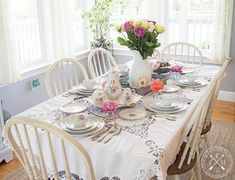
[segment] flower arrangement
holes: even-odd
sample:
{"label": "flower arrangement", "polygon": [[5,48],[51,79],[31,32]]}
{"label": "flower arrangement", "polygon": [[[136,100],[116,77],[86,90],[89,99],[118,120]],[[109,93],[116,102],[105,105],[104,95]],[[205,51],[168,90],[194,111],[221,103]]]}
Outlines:
{"label": "flower arrangement", "polygon": [[164,83],[162,81],[154,80],[153,80],[151,84],[151,90],[154,92],[156,92],[164,88]]}
{"label": "flower arrangement", "polygon": [[115,113],[117,110],[119,106],[117,103],[111,101],[107,101],[103,103],[102,107],[102,111],[105,112],[111,112]]}
{"label": "flower arrangement", "polygon": [[154,49],[160,46],[161,44],[159,43],[157,38],[159,34],[163,33],[166,29],[161,25],[160,24],[155,22],[156,21],[134,21],[130,20],[120,25],[116,25],[116,30],[121,33],[123,37],[118,37],[118,41],[121,45],[126,46],[130,49],[133,50],[137,50],[141,55],[144,60],[148,58],[147,57],[152,55],[154,51]]}
{"label": "flower arrangement", "polygon": [[174,72],[178,73],[182,73],[182,69],[183,67],[179,65],[176,65],[172,67],[171,71]]}

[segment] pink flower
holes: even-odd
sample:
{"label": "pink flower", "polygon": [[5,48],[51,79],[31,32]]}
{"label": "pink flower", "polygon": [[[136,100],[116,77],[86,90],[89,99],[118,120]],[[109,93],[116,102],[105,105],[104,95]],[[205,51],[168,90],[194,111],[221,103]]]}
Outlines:
{"label": "pink flower", "polygon": [[150,22],[153,23],[155,26],[156,22],[156,21],[148,20],[149,24]]}
{"label": "pink flower", "polygon": [[134,29],[134,27],[130,21],[126,21],[128,22],[125,22],[122,28],[122,30],[126,31],[130,31],[130,30]]}
{"label": "pink flower", "polygon": [[174,65],[176,66],[173,66],[171,70],[173,71],[171,72],[177,72],[182,73],[182,66],[178,65]]}
{"label": "pink flower", "polygon": [[104,88],[107,82],[105,79],[102,83],[102,88]]}
{"label": "pink flower", "polygon": [[107,101],[103,103],[102,107],[102,111],[105,112],[116,112],[118,108],[118,104],[114,102],[111,101]]}
{"label": "pink flower", "polygon": [[145,33],[145,29],[142,27],[138,27],[134,29],[134,34],[138,37],[143,37]]}
{"label": "pink flower", "polygon": [[85,115],[81,114],[80,113],[79,118],[80,120],[84,120],[85,119]]}

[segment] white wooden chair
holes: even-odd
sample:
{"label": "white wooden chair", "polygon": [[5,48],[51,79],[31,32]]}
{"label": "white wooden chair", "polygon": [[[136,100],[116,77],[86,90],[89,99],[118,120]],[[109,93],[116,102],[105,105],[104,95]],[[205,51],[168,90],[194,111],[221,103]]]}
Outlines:
{"label": "white wooden chair", "polygon": [[90,51],[88,58],[88,69],[91,76],[93,78],[100,76],[105,73],[112,67],[118,68],[114,58],[113,57],[110,52],[102,48],[97,48]]}
{"label": "white wooden chair", "polygon": [[[56,180],[59,180],[59,171],[58,167],[63,167],[65,171],[66,180],[71,180],[72,175],[69,158],[70,154],[67,153],[68,147],[78,154],[81,159],[75,159],[72,161],[84,162],[86,173],[87,179],[91,180],[95,180],[95,176],[91,160],[88,153],[80,143],[72,136],[66,132],[52,125],[42,121],[25,117],[17,117],[9,120],[6,124],[4,128],[4,135],[8,141],[12,146],[15,153],[17,157],[25,169],[30,179],[31,180],[48,180],[49,171],[51,171],[47,169],[52,169],[53,178]],[[58,143],[59,147],[55,147],[55,139]],[[63,161],[59,165],[57,158]],[[56,156],[59,152],[62,156]],[[49,159],[50,161],[50,165],[48,165]]]}
{"label": "white wooden chair", "polygon": [[217,80],[216,87],[212,98],[209,105],[206,116],[203,129],[202,130],[201,135],[204,135],[206,142],[206,143],[208,142],[206,134],[210,131],[212,125],[211,120],[213,109],[214,106],[219,93],[220,88],[222,80],[223,80],[225,71],[231,59],[226,59],[219,71],[218,75],[216,76]]}
{"label": "white wooden chair", "polygon": [[191,64],[197,64],[202,65],[203,63],[203,57],[201,52],[199,48],[192,44],[184,42],[175,42],[168,45],[164,48],[163,49],[161,53],[161,59],[164,59],[168,61],[176,61]]}
{"label": "white wooden chair", "polygon": [[192,169],[196,166],[197,168],[196,174],[193,170],[193,174],[192,178],[197,178],[195,179],[201,180],[200,160],[199,148],[199,144],[200,136],[203,126],[209,104],[216,86],[217,78],[213,79],[204,95],[202,97],[195,109],[189,121],[188,122],[187,128],[183,131],[182,135],[186,140],[181,147],[181,149],[176,158],[175,162],[168,168],[167,173],[170,176],[177,176],[177,175],[185,173]]}
{"label": "white wooden chair", "polygon": [[70,89],[75,85],[79,84],[80,81],[81,83],[83,79],[87,80],[88,76],[86,71],[82,64],[77,61],[77,60],[69,58],[65,58],[67,59],[63,59],[59,60],[53,64],[49,67],[46,73],[45,82],[46,87],[49,97],[52,97],[60,94]]}

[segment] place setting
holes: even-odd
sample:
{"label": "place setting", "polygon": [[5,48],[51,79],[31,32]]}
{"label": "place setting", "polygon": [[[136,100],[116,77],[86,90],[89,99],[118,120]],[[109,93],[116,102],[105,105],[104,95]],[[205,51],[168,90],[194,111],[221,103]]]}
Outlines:
{"label": "place setting", "polygon": [[195,75],[189,76],[190,75],[186,75],[182,76],[177,79],[175,79],[174,83],[179,86],[186,88],[199,88],[204,86],[208,84],[208,81],[201,77],[193,76]]}
{"label": "place setting", "polygon": [[89,136],[99,132],[105,127],[105,123],[103,119],[93,116],[81,113],[77,114],[73,114],[62,119],[57,123],[58,126],[67,132],[73,135],[80,136]]}
{"label": "place setting", "polygon": [[100,87],[96,82],[96,80],[92,79],[88,79],[90,80],[84,80],[82,84],[75,86],[74,86],[72,90],[81,95],[88,96],[92,95],[98,87],[99,89]]}

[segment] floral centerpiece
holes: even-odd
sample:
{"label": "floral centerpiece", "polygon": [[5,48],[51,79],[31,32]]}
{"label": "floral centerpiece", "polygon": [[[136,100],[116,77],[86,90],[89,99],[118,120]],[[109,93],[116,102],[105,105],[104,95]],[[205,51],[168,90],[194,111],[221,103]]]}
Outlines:
{"label": "floral centerpiece", "polygon": [[131,50],[133,51],[134,57],[134,61],[135,61],[132,66],[129,73],[129,81],[131,86],[139,88],[140,87],[144,87],[150,84],[151,80],[152,70],[151,68],[146,61],[148,57],[153,55],[155,49],[159,47],[161,45],[159,41],[158,40],[158,35],[164,32],[165,28],[161,25],[160,24],[155,22],[156,21],[146,21],[148,20],[140,21],[134,21],[130,20],[132,21],[128,21],[121,25],[117,25],[116,27],[117,31],[121,33],[122,37],[118,37],[118,41],[121,45],[126,46]]}

